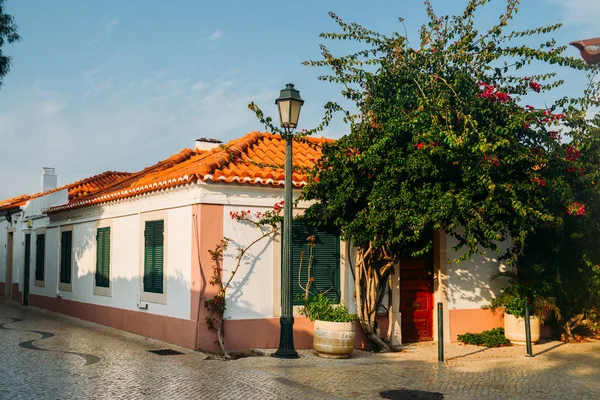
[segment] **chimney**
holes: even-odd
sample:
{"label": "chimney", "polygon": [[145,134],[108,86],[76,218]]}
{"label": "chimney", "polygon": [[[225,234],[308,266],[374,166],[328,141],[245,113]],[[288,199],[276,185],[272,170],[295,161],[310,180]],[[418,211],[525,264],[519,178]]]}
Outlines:
{"label": "chimney", "polygon": [[55,168],[43,167],[42,182],[42,192],[45,192],[57,188],[57,176],[55,173]]}
{"label": "chimney", "polygon": [[196,139],[195,146],[195,150],[210,150],[216,147],[219,147],[217,146],[223,142],[217,139],[205,138],[198,138],[200,139]]}

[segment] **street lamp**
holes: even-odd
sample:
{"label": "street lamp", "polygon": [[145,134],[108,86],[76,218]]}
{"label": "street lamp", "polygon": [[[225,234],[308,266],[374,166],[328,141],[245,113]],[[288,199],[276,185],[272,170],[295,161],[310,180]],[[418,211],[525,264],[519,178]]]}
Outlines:
{"label": "street lamp", "polygon": [[592,38],[594,39],[589,39],[571,42],[570,44],[580,50],[581,55],[584,60],[590,65],[600,65],[600,38]]}
{"label": "street lamp", "polygon": [[294,348],[293,339],[293,328],[294,320],[293,316],[292,285],[292,207],[293,198],[292,177],[293,172],[292,165],[292,154],[293,130],[297,127],[300,111],[304,102],[301,98],[299,91],[295,89],[293,84],[289,83],[280,93],[279,97],[275,102],[278,107],[281,125],[283,129],[286,142],[285,159],[284,210],[283,239],[282,243],[283,247],[282,264],[280,334],[280,345],[274,356],[281,358],[297,358],[298,354]]}

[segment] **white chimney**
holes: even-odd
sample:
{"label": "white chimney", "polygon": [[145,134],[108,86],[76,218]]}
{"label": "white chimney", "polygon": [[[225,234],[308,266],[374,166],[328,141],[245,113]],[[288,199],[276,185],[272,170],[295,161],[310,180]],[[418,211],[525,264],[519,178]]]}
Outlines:
{"label": "white chimney", "polygon": [[200,138],[196,140],[195,145],[195,150],[210,150],[218,146],[223,142],[217,139],[205,138]]}
{"label": "white chimney", "polygon": [[55,168],[43,167],[42,182],[42,192],[45,192],[57,188],[57,176],[55,173]]}

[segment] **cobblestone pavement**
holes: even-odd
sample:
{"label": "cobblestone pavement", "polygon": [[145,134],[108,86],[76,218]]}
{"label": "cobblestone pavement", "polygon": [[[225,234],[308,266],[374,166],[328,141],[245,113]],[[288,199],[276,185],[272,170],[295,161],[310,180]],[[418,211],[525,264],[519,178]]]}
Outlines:
{"label": "cobblestone pavement", "polygon": [[[349,360],[330,360],[318,358],[310,351],[302,351],[299,360],[281,360],[270,357],[252,357],[226,362],[206,359],[205,355],[161,342],[30,307],[25,307],[0,299],[0,399],[325,399],[353,398],[376,399],[383,390],[411,389],[441,393],[445,399],[598,399],[600,395],[600,341],[572,345],[555,342],[534,346],[535,358],[526,358],[522,347],[489,349],[453,344],[446,346],[446,364],[440,365],[436,362],[437,348],[431,343],[408,346],[403,352],[386,355],[358,352]],[[181,351],[183,355],[163,356],[152,354],[148,350],[165,348]]]}

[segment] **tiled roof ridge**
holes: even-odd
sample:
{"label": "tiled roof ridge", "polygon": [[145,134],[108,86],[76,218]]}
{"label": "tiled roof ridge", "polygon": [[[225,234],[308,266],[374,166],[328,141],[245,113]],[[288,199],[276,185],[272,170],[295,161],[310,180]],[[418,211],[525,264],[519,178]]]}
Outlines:
{"label": "tiled roof ridge", "polygon": [[125,175],[131,173],[125,172],[110,171],[106,171],[99,174],[95,175],[91,177],[85,178],[57,188],[49,190],[45,192],[38,192],[31,195],[31,200],[42,196],[60,191],[65,189],[70,190],[78,186],[97,181],[101,178],[114,174]]}
{"label": "tiled roof ridge", "polygon": [[[185,149],[174,155],[123,180],[117,184],[62,206],[52,207],[49,211],[54,212],[90,206],[138,196],[146,193],[159,191],[196,182],[235,183],[242,184],[246,183],[276,186],[284,185],[283,161],[285,149],[281,135],[268,132],[252,131],[240,138],[234,139],[223,145],[204,151]],[[320,146],[336,140],[327,138],[305,137],[298,141],[298,150],[294,155],[294,162],[301,168],[310,168],[321,155]],[[307,174],[294,171],[293,187],[301,187],[306,184]]]}
{"label": "tiled roof ridge", "polygon": [[[117,182],[122,178],[131,174],[127,172],[113,171],[104,171],[102,173],[89,177],[43,192],[38,192],[31,194],[23,194],[0,202],[0,209],[6,209],[24,205],[23,203],[43,196],[61,191],[66,189],[69,193],[69,201],[73,197],[79,196],[81,191],[90,188],[85,185],[101,181],[103,179],[116,175],[118,175]],[[77,190],[78,187],[83,187],[79,190]],[[70,193],[73,189],[74,193]]]}
{"label": "tiled roof ridge", "polygon": [[[86,201],[90,202],[98,198],[104,197],[107,192],[113,191],[119,188],[123,188],[128,184],[135,181],[138,178],[153,171],[162,171],[189,159],[193,156],[203,152],[185,147],[183,150],[142,170],[131,174],[123,179],[86,196],[84,196],[76,201],[77,203]],[[52,207],[52,209],[69,206],[72,203],[69,203],[64,206]]]}
{"label": "tiled roof ridge", "polygon": [[[213,157],[206,157],[208,158],[212,158],[212,162],[200,163],[200,171],[204,175],[208,174],[232,161],[232,155],[239,157],[251,146],[256,143],[260,138],[261,132],[253,131],[240,138],[232,140],[221,146],[212,149],[211,152]],[[197,173],[196,177],[200,177]]]}

